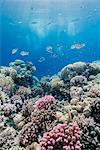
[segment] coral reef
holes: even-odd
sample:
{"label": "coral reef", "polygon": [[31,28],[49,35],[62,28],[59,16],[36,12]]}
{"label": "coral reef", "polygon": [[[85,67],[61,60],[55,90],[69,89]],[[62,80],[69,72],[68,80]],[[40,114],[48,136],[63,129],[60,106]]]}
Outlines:
{"label": "coral reef", "polygon": [[0,67],[0,150],[100,150],[100,62],[94,62],[88,63],[82,62],[78,62],[65,66],[58,74],[51,76],[45,76],[40,79],[32,75],[36,69],[32,64],[32,63],[19,60],[15,60],[17,61],[10,63],[10,67]]}

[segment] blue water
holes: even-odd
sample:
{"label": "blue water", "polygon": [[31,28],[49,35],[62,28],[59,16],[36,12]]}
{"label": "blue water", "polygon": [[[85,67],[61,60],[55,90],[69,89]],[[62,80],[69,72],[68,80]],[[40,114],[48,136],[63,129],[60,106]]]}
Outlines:
{"label": "blue water", "polygon": [[[37,76],[50,75],[58,72],[61,68],[67,64],[79,61],[92,62],[90,61],[100,60],[100,0],[0,0],[0,24],[1,28],[0,32],[1,34],[0,59],[0,65],[8,65],[12,61],[16,59],[21,59],[27,61],[32,61],[34,65],[35,65],[37,69],[36,74]],[[77,49],[71,50],[70,47],[75,43],[85,43],[85,47],[78,50]],[[46,51],[46,46],[52,46],[53,50],[57,57],[52,57],[52,55]],[[22,56],[19,54],[21,50],[26,50],[31,53],[27,56]],[[12,55],[11,52],[13,48],[17,48],[20,50],[14,55]],[[37,61],[43,56],[46,60],[42,62]],[[58,43],[61,47],[60,49],[57,47]]]}

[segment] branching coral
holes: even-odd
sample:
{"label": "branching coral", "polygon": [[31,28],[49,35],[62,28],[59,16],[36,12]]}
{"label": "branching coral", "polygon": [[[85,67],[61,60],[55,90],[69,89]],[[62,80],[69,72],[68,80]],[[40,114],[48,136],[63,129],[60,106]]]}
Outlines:
{"label": "branching coral", "polygon": [[53,128],[56,123],[56,118],[55,109],[53,108],[54,109],[46,110],[42,109],[40,112],[40,110],[36,110],[36,111],[32,113],[32,117],[30,118],[32,118],[32,122],[37,125],[39,129],[39,132],[42,136],[43,133],[52,129],[52,126]]}
{"label": "branching coral", "polygon": [[0,90],[0,105],[3,104],[5,104],[8,100],[9,102],[9,96],[4,92]]}
{"label": "branching coral", "polygon": [[33,122],[29,122],[25,125],[24,125],[19,135],[19,144],[22,146],[27,146],[31,144],[33,142],[37,142],[38,140],[38,130],[37,126],[32,123]]}
{"label": "branching coral", "polygon": [[24,125],[25,123],[25,118],[21,115],[23,114],[19,113],[15,115],[13,119],[14,122],[17,128],[17,129],[21,129]]}
{"label": "branching coral", "polygon": [[34,111],[34,105],[33,101],[29,100],[27,101],[23,104],[22,111],[21,111],[23,116],[26,118],[26,122],[30,120],[31,113]]}
{"label": "branching coral", "polygon": [[17,112],[21,110],[23,104],[23,100],[22,100],[21,96],[17,95],[13,95],[10,99],[10,103],[14,105],[15,105],[16,109],[16,113]]}
{"label": "branching coral", "polygon": [[35,108],[40,110],[44,108],[46,109],[47,108],[52,104],[54,103],[55,99],[53,96],[47,95],[43,97],[38,99],[39,100],[35,102]]}
{"label": "branching coral", "polygon": [[65,124],[59,124],[52,129],[54,130],[51,130],[51,131],[44,134],[40,141],[41,149],[42,150],[81,150],[80,137],[80,130],[76,123],[71,124],[73,125],[68,126]]}
{"label": "branching coral", "polygon": [[9,102],[9,104],[8,103],[4,104],[1,108],[1,110],[5,116],[9,116],[13,113],[16,112],[16,108],[14,104],[10,104]]}

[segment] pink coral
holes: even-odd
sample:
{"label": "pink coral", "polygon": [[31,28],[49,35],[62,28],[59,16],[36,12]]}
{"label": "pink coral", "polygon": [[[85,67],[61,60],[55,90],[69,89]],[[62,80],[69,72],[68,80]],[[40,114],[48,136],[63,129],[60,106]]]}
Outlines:
{"label": "pink coral", "polygon": [[49,132],[44,133],[44,134],[40,141],[41,149],[42,150],[81,150],[80,137],[80,130],[76,122],[74,122],[74,123],[68,126],[66,125],[68,124],[59,124],[53,128],[54,129]]}
{"label": "pink coral", "polygon": [[36,109],[40,109],[40,110],[44,108],[46,108],[50,105],[53,104],[53,103],[55,99],[54,97],[50,95],[47,95],[43,97],[38,99],[39,100],[35,102],[35,107]]}

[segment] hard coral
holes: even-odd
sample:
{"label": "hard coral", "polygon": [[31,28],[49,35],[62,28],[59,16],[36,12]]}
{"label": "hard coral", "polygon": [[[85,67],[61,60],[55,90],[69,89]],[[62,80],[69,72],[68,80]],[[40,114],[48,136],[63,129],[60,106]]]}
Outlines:
{"label": "hard coral", "polygon": [[50,131],[55,125],[56,123],[56,117],[55,110],[56,110],[55,106],[53,107],[52,105],[52,109],[46,110],[44,109],[40,110],[36,110],[33,112],[31,118],[33,119],[31,119],[34,124],[38,126],[39,132],[41,136],[44,132]]}
{"label": "hard coral", "polygon": [[3,150],[10,149],[14,144],[15,146],[15,139],[16,133],[15,129],[11,127],[8,127],[0,133],[0,149],[2,147]]}
{"label": "hard coral", "polygon": [[40,110],[44,108],[49,108],[47,107],[54,103],[55,99],[53,96],[47,95],[43,97],[38,99],[39,100],[35,102],[35,108]]}
{"label": "hard coral", "polygon": [[89,96],[92,97],[100,97],[100,84],[95,84],[90,88],[89,92]]}
{"label": "hard coral", "polygon": [[0,87],[2,88],[4,92],[9,93],[13,91],[14,91],[15,85],[13,79],[9,76],[5,76],[5,75],[0,73]]}
{"label": "hard coral", "polygon": [[58,76],[54,76],[51,81],[51,83],[50,81],[52,89],[58,89],[63,86],[64,86],[64,84],[63,80],[61,80]]}
{"label": "hard coral", "polygon": [[19,146],[15,146],[9,149],[10,150],[27,150],[24,148]]}
{"label": "hard coral", "polygon": [[14,62],[10,63],[10,67],[14,68],[17,72],[16,78],[14,79],[15,83],[19,84],[20,85],[26,86],[26,87],[30,85],[31,86],[32,85],[33,73],[36,69],[31,62],[25,62],[21,60],[17,60]]}
{"label": "hard coral", "polygon": [[87,64],[83,62],[79,62],[71,64],[70,64],[64,67],[60,72],[60,76],[64,81],[68,81],[69,80],[73,77],[77,75],[82,75],[82,74],[85,70],[87,68]]}
{"label": "hard coral", "polygon": [[83,92],[83,89],[80,87],[72,86],[70,89],[70,97],[73,98],[80,98]]}
{"label": "hard coral", "polygon": [[9,76],[13,79],[16,77],[17,73],[17,72],[14,68],[10,67],[1,67],[0,69],[0,73],[6,75],[4,76]]}
{"label": "hard coral", "polygon": [[86,84],[87,80],[87,78],[81,75],[80,76],[76,76],[74,77],[70,80],[70,84],[73,86],[81,86],[85,84]]}
{"label": "hard coral", "polygon": [[98,123],[100,123],[100,99],[98,98],[95,100],[94,101],[91,105],[91,116],[95,118],[93,119]]}
{"label": "hard coral", "polygon": [[31,89],[23,86],[20,86],[18,90],[16,92],[17,95],[22,95],[27,96],[31,94]]}
{"label": "hard coral", "polygon": [[85,116],[83,115],[79,116],[76,118],[76,119],[78,123],[79,127],[80,127],[82,132],[81,131],[81,136],[82,150],[99,150],[100,148],[100,125],[95,123],[93,119],[94,118],[88,117],[90,118],[85,118]]}
{"label": "hard coral", "polygon": [[22,146],[27,146],[31,144],[33,142],[37,142],[38,140],[38,130],[37,126],[32,123],[33,122],[29,122],[25,125],[24,125],[19,135],[19,144]]}
{"label": "hard coral", "polygon": [[59,124],[52,129],[54,130],[51,130],[51,131],[44,134],[40,141],[41,149],[42,150],[81,150],[80,137],[80,130],[76,123],[71,124],[73,125],[68,126],[65,124]]}

